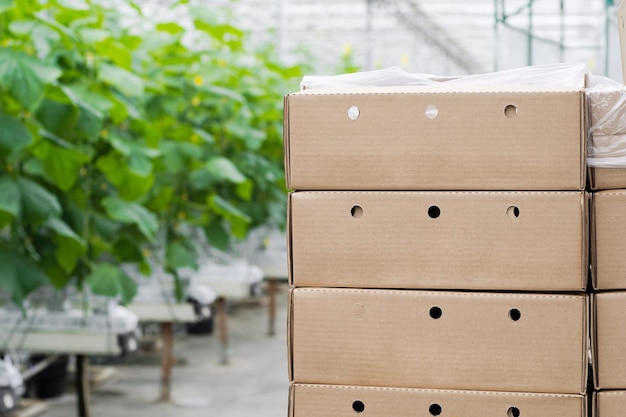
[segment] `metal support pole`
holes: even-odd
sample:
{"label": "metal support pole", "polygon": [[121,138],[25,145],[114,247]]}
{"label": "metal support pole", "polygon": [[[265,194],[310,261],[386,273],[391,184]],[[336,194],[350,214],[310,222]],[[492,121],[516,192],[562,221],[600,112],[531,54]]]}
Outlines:
{"label": "metal support pole", "polygon": [[161,333],[163,345],[161,355],[161,385],[160,400],[165,402],[170,401],[171,381],[171,370],[174,362],[173,355],[173,322],[163,322],[161,325]]}
{"label": "metal support pole", "polygon": [[88,356],[83,354],[78,354],[76,357],[76,382],[75,380],[77,396],[77,412],[79,417],[91,417],[90,398],[89,371],[89,365]]}

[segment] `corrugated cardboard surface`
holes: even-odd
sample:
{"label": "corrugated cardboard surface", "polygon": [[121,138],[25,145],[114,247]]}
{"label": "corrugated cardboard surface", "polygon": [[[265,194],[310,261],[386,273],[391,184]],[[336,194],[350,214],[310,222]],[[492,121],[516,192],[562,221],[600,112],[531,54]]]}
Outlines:
{"label": "corrugated cardboard surface", "polygon": [[582,395],[542,394],[472,391],[456,391],[369,387],[320,385],[293,384],[290,388],[290,417],[317,417],[321,416],[344,417],[352,417],[359,414],[375,417],[405,417],[426,416],[501,417],[513,416],[554,417],[586,417],[586,398]]}
{"label": "corrugated cardboard surface", "polygon": [[590,173],[589,177],[590,185],[592,190],[604,190],[621,189],[626,188],[626,168],[590,168]]}
{"label": "corrugated cardboard surface", "polygon": [[380,87],[341,89],[320,88],[302,91],[286,96],[284,103],[284,138],[287,188],[299,190],[580,190],[584,188],[586,176],[586,159],[584,105],[585,91],[542,86],[444,86]]}
{"label": "corrugated cardboard surface", "polygon": [[592,222],[593,226],[592,241],[592,256],[594,287],[599,290],[620,289],[626,289],[626,190],[615,190],[613,191],[604,191],[593,193],[593,217]]}
{"label": "corrugated cardboard surface", "polygon": [[292,383],[444,389],[585,394],[587,359],[587,298],[583,295],[553,295],[502,293],[478,293],[336,289],[297,288],[292,290],[290,300],[289,345]]}
{"label": "corrugated cardboard surface", "polygon": [[289,197],[290,240],[292,281],[295,286],[381,288],[463,289],[553,291],[580,291],[586,287],[588,269],[587,194],[583,192],[294,192]]}
{"label": "corrugated cardboard surface", "polygon": [[621,53],[622,61],[623,79],[626,83],[626,4],[623,0],[619,2],[617,11],[618,23],[618,30],[620,41]]}
{"label": "corrugated cardboard surface", "polygon": [[626,391],[604,391],[595,393],[594,404],[594,408],[593,417],[624,417],[626,414]]}
{"label": "corrugated cardboard surface", "polygon": [[626,343],[626,292],[602,292],[594,294],[594,315],[593,319],[594,325],[593,331],[594,345],[594,350],[593,354],[596,384],[597,389],[626,389],[626,357],[625,353]]}
{"label": "corrugated cardboard surface", "polygon": [[[589,180],[590,184],[592,190],[598,190],[621,189],[626,188],[626,168],[590,168]],[[625,22],[626,14],[626,2],[620,1],[617,12],[619,36],[621,51],[623,75],[625,74],[623,78],[626,80],[626,26]],[[605,99],[612,100],[612,98],[602,98]]]}

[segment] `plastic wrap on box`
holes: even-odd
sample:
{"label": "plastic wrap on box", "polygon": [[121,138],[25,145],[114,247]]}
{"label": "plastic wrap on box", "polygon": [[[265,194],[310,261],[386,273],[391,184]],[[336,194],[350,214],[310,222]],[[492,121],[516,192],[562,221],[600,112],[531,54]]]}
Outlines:
{"label": "plastic wrap on box", "polygon": [[626,168],[626,86],[606,77],[594,75],[589,75],[589,86],[587,90],[588,106],[590,113],[591,125],[588,146],[588,166],[600,168]]}
{"label": "plastic wrap on box", "polygon": [[559,86],[571,88],[585,88],[584,81],[587,70],[585,64],[549,64],[517,68],[504,71],[456,77],[447,77],[428,74],[411,73],[396,67],[379,70],[327,76],[305,75],[301,82],[301,89],[307,89],[325,87],[348,87],[430,85],[442,82],[460,85],[493,84],[526,84]]}

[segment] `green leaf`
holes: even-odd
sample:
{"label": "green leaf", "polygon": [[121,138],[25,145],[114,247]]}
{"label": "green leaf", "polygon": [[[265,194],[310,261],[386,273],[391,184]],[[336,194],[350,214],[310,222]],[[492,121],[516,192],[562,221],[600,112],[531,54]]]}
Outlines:
{"label": "green leaf", "polygon": [[79,106],[78,119],[76,123],[76,132],[79,134],[84,136],[88,141],[96,141],[99,137],[103,127],[103,118],[101,113],[97,112],[93,112],[90,108]]}
{"label": "green leaf", "polygon": [[233,89],[228,88],[214,85],[207,84],[206,86],[202,87],[202,89],[217,96],[230,99],[239,103],[244,103],[245,99],[243,95],[237,91]]}
{"label": "green leaf", "polygon": [[244,221],[249,222],[251,219],[247,214],[240,210],[230,202],[225,199],[217,194],[212,194],[208,199],[209,206],[217,213],[221,215],[226,218],[238,218]]}
{"label": "green leaf", "polygon": [[169,141],[164,140],[159,143],[159,147],[162,153],[165,167],[168,172],[177,173],[188,170],[193,161],[199,160],[203,156],[201,148],[193,143]]}
{"label": "green leaf", "polygon": [[173,241],[172,242],[168,242],[166,250],[166,270],[174,270],[187,267],[197,269],[198,267],[196,260],[197,254],[191,245],[186,245],[181,242]]}
{"label": "green leaf", "polygon": [[34,290],[47,283],[47,277],[35,266],[33,262],[16,251],[0,249],[0,265],[3,265],[0,269],[0,287],[6,290],[10,295],[13,302],[21,308],[24,298]]}
{"label": "green leaf", "polygon": [[5,152],[10,153],[14,151],[22,149],[27,146],[32,142],[32,136],[28,130],[18,119],[0,112],[0,152],[4,151]]}
{"label": "green leaf", "polygon": [[185,30],[183,27],[175,23],[171,22],[167,23],[161,23],[156,25],[156,29],[159,31],[163,31],[172,34],[178,34],[184,32]]}
{"label": "green leaf", "polygon": [[254,188],[254,184],[251,180],[247,180],[236,185],[236,194],[241,198],[246,201],[250,201],[252,197],[252,193]]}
{"label": "green leaf", "polygon": [[14,1],[12,0],[0,0],[0,14],[1,14],[13,8],[14,6]]}
{"label": "green leaf", "polygon": [[53,239],[56,245],[55,256],[58,263],[63,269],[68,274],[72,272],[81,256],[85,254],[87,249],[85,241],[72,230],[66,223],[59,219],[54,218],[48,220],[45,225],[56,233]]}
{"label": "green leaf", "polygon": [[76,118],[76,108],[70,104],[62,103],[55,100],[44,99],[36,114],[37,118],[46,130],[56,135],[64,136],[66,133],[71,132],[75,124]]}
{"label": "green leaf", "polygon": [[9,176],[4,176],[0,178],[0,229],[1,229],[8,224],[13,221],[13,219],[20,215],[20,195],[19,190],[15,182]]}
{"label": "green leaf", "polygon": [[208,160],[204,167],[217,181],[226,181],[238,184],[243,182],[247,179],[229,159],[221,156],[215,156]]}
{"label": "green leaf", "polygon": [[107,83],[126,95],[132,97],[138,97],[142,95],[144,91],[144,84],[142,79],[137,75],[118,66],[104,63],[100,65],[98,73],[98,79]]}
{"label": "green leaf", "polygon": [[54,195],[37,183],[27,178],[21,177],[17,179],[17,184],[20,192],[23,220],[30,223],[38,223],[52,217],[60,217],[62,209],[58,199]]}
{"label": "green leaf", "polygon": [[113,107],[113,102],[105,96],[89,88],[83,83],[64,86],[63,89],[75,104],[88,108],[90,111],[103,117],[103,113],[110,111]]}
{"label": "green leaf", "polygon": [[242,140],[246,145],[248,149],[255,151],[259,149],[267,137],[266,133],[261,130],[253,128],[246,121],[238,119],[229,120],[225,123],[225,127],[228,132],[235,137]]}
{"label": "green leaf", "polygon": [[142,206],[136,203],[127,202],[115,197],[107,197],[102,202],[108,216],[112,219],[125,224],[135,224],[141,232],[149,240],[153,242],[158,231],[158,222],[156,216]]}
{"label": "green leaf", "polygon": [[120,297],[122,304],[128,304],[135,296],[137,292],[137,285],[135,281],[122,271],[119,267],[106,263],[100,263],[95,265],[92,271],[86,278],[86,282],[95,294],[111,297]]}
{"label": "green leaf", "polygon": [[39,103],[44,94],[45,85],[55,82],[62,73],[58,67],[40,60],[23,52],[5,48],[0,48],[0,86],[11,93],[23,106],[32,109]]}
{"label": "green leaf", "polygon": [[78,31],[81,40],[86,44],[91,45],[104,40],[111,37],[111,33],[108,31],[103,29],[87,28],[83,28]]}
{"label": "green leaf", "polygon": [[126,70],[131,70],[132,56],[130,50],[126,46],[115,40],[109,38],[96,44],[96,51],[100,56],[108,58],[116,65]]}
{"label": "green leaf", "polygon": [[90,158],[77,150],[60,147],[48,142],[42,142],[35,150],[35,155],[42,161],[45,172],[50,180],[62,190],[67,191],[71,189],[78,179],[80,170],[90,159]]}
{"label": "green leaf", "polygon": [[122,156],[111,153],[102,157],[97,161],[96,165],[101,172],[105,174],[106,178],[117,188],[121,197],[127,200],[135,200],[143,196],[149,192],[154,182],[154,176],[150,175],[146,177],[138,175],[129,169],[128,164]]}
{"label": "green leaf", "polygon": [[160,156],[161,152],[157,149],[145,147],[134,143],[129,140],[116,135],[111,135],[109,142],[120,153],[128,157],[128,170],[141,177],[148,177],[152,172],[153,165],[152,164],[151,159]]}
{"label": "green leaf", "polygon": [[225,251],[229,246],[230,240],[230,236],[226,229],[223,226],[221,220],[215,220],[208,225],[204,230],[206,236],[208,240],[210,245],[218,249]]}
{"label": "green leaf", "polygon": [[221,156],[215,156],[210,159],[200,168],[192,172],[189,178],[190,185],[195,189],[198,190],[206,188],[215,183],[224,181],[239,184],[244,183],[247,179],[229,159]]}

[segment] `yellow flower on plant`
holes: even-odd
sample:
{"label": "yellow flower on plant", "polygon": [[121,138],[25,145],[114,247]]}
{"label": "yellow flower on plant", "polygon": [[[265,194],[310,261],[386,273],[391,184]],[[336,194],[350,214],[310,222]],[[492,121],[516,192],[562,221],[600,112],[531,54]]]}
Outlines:
{"label": "yellow flower on plant", "polygon": [[343,48],[343,55],[351,55],[352,53],[352,48],[351,44],[345,44]]}
{"label": "yellow flower on plant", "polygon": [[9,40],[7,39],[3,39],[1,43],[1,44],[3,47],[7,47],[9,44]]}
{"label": "yellow flower on plant", "polygon": [[177,214],[177,218],[180,220],[184,220],[186,217],[186,215],[184,211],[179,211]]}
{"label": "yellow flower on plant", "polygon": [[148,258],[150,257],[152,253],[151,252],[148,248],[144,248],[143,250],[142,248],[142,255],[145,257],[143,258]]}
{"label": "yellow flower on plant", "polygon": [[192,143],[196,143],[199,142],[199,136],[195,133],[190,136],[190,140]]}
{"label": "yellow flower on plant", "polygon": [[192,99],[191,104],[195,107],[199,106],[201,102],[200,98],[198,96],[194,96]]}
{"label": "yellow flower on plant", "polygon": [[108,136],[108,130],[106,129],[102,129],[100,133],[101,137],[103,138],[107,138]]}
{"label": "yellow flower on plant", "polygon": [[197,75],[193,77],[193,83],[197,86],[201,86],[204,82],[203,77]]}
{"label": "yellow flower on plant", "polygon": [[226,63],[225,60],[221,59],[219,59],[216,61],[216,65],[221,68],[224,67],[225,67]]}

